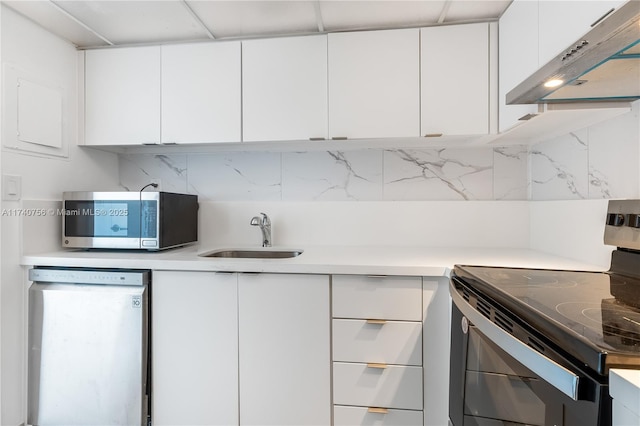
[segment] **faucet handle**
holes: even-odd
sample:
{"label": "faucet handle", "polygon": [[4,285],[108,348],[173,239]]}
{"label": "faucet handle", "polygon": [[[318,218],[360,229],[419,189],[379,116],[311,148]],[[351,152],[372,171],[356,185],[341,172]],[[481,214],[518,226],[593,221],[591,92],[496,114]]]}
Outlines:
{"label": "faucet handle", "polygon": [[266,213],[261,212],[260,214],[262,215],[262,224],[265,226],[270,226],[271,224],[270,219]]}

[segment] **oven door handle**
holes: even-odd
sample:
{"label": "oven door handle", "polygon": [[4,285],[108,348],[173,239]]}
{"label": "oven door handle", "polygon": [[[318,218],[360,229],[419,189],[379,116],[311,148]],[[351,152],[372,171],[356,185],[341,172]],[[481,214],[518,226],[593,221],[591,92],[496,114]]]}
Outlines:
{"label": "oven door handle", "polygon": [[508,333],[478,312],[462,298],[456,289],[454,284],[450,281],[450,293],[453,301],[463,314],[472,323],[488,338],[510,355],[541,378],[569,397],[576,401],[578,400],[578,386],[580,377],[517,339]]}

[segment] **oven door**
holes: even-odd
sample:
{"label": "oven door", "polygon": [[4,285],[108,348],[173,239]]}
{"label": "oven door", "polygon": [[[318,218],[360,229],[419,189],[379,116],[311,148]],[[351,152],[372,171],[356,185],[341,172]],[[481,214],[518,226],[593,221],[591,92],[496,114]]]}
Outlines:
{"label": "oven door", "polygon": [[451,290],[452,302],[450,392],[449,413],[451,422],[454,426],[541,425],[569,426],[573,425],[596,426],[607,426],[611,424],[611,402],[606,384],[600,383],[577,368],[567,368],[567,362],[555,362],[504,330],[510,328],[501,322],[500,315],[483,307],[478,312],[459,291],[452,279]]}

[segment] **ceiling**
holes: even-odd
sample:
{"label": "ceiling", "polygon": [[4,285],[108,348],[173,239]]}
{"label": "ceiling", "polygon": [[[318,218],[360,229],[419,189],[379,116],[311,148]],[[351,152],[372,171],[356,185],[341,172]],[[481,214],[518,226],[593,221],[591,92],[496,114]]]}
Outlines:
{"label": "ceiling", "polygon": [[357,30],[414,27],[467,22],[497,20],[512,0],[159,0],[94,0],[86,1],[64,0],[11,0],[3,3],[55,34],[69,41],[81,49],[99,47],[139,44],[152,44],[191,41],[264,37]]}

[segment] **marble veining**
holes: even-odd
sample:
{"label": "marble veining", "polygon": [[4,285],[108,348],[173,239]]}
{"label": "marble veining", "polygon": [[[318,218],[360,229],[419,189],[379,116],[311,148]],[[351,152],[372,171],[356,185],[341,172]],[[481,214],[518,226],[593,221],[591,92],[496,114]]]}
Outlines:
{"label": "marble veining", "polygon": [[188,154],[189,167],[188,174],[188,184],[189,192],[197,194],[202,198],[209,200],[224,201],[261,200],[281,200],[281,161],[279,153],[259,152],[235,152],[231,153],[199,154]]}
{"label": "marble veining", "polygon": [[591,166],[588,173],[589,185],[589,198],[602,198],[609,199],[613,197],[608,181],[608,177],[601,171]]}
{"label": "marble veining", "polygon": [[504,147],[484,146],[432,147],[405,149],[364,148],[327,151],[279,152],[266,151],[157,154],[119,154],[120,184],[126,190],[137,191],[153,179],[160,179],[164,191],[195,193],[206,200],[235,201],[283,200],[288,201],[374,201],[519,200],[550,200],[640,198],[640,101],[634,102],[631,113],[531,146],[512,146]]}
{"label": "marble veining", "polygon": [[492,199],[492,154],[490,149],[443,149],[407,150],[402,149],[385,151],[385,163],[384,168],[385,182],[384,195],[386,200],[429,199],[442,199],[446,200],[457,199],[469,200],[474,199]]}
{"label": "marble veining", "polygon": [[499,200],[525,200],[529,198],[529,169],[528,165],[529,155],[528,147],[517,146],[494,148],[493,152],[494,156],[493,161],[493,191],[494,199]]}
{"label": "marble veining", "polygon": [[532,173],[531,179],[532,189],[532,198],[537,200],[544,199],[584,199],[588,198],[587,168],[588,164],[588,145],[586,141],[588,137],[587,129],[578,132],[569,134],[535,146],[530,152]]}
{"label": "marble veining", "polygon": [[128,154],[128,155],[121,154],[119,157],[120,181],[121,186],[126,190],[131,191],[138,191],[144,186],[151,182],[152,179],[160,179],[162,190],[173,192],[187,192],[187,159],[186,155],[179,154],[173,155]]}
{"label": "marble veining", "polygon": [[330,151],[283,153],[283,200],[380,200],[382,193],[382,152],[378,150],[367,150],[354,151]]}

